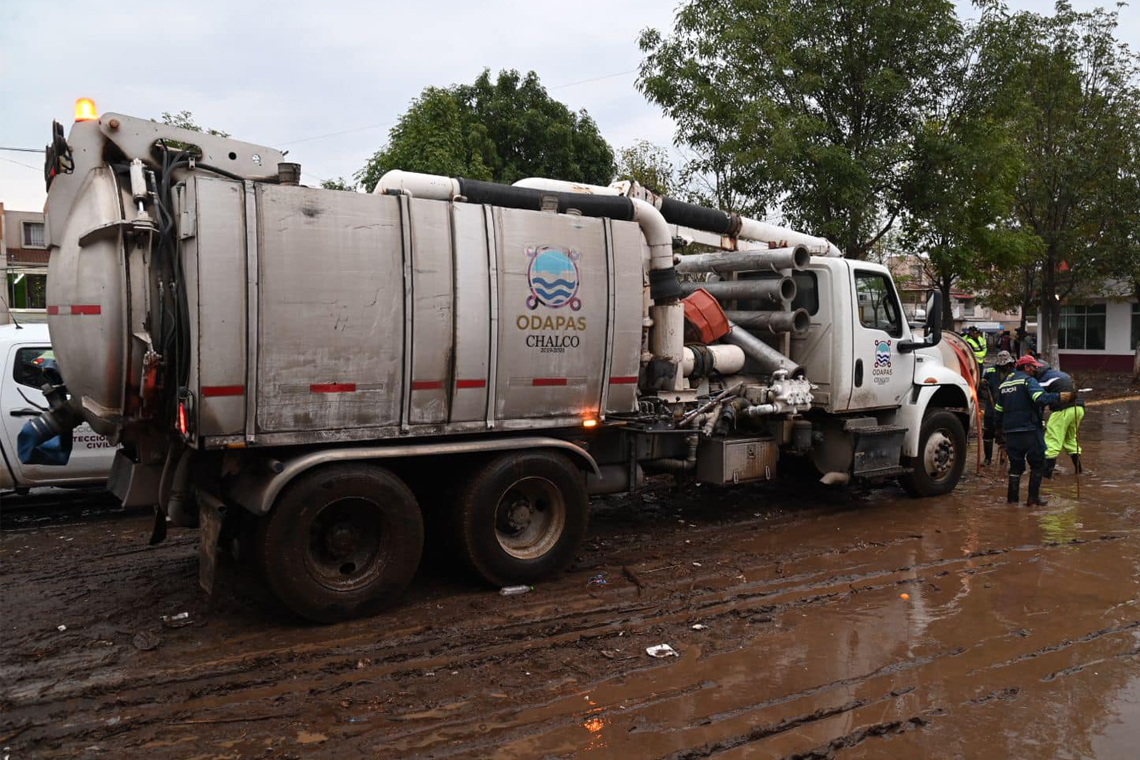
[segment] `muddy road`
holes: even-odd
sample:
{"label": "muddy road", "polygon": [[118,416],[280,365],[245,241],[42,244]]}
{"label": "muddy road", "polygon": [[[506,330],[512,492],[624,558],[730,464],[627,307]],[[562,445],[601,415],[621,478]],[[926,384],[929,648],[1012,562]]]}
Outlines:
{"label": "muddy road", "polygon": [[[3,636],[0,652],[0,745],[11,758],[571,757],[972,758],[1134,758],[1140,742],[1140,402],[1090,407],[1082,433],[1087,471],[1078,484],[1066,460],[1046,492],[1050,506],[1033,510],[1005,505],[1003,471],[972,472],[951,497],[915,502],[893,488],[838,492],[811,487],[690,488],[675,496],[659,488],[637,497],[597,502],[589,538],[572,571],[524,596],[504,597],[459,578],[441,558],[428,559],[402,607],[373,619],[326,627],[307,626],[273,608],[252,577],[227,566],[213,602],[196,590],[196,534],[178,530],[161,546],[148,548],[149,516],[88,509],[19,510],[6,503],[0,561]],[[670,644],[679,656],[653,659],[646,647]]]}

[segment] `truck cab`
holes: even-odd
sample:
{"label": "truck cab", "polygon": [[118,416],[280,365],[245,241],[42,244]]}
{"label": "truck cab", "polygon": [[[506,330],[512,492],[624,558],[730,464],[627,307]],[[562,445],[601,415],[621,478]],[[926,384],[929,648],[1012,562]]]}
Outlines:
{"label": "truck cab", "polygon": [[[905,487],[923,496],[951,491],[964,462],[960,461],[972,413],[972,402],[962,376],[942,363],[937,347],[939,335],[928,341],[917,340],[904,314],[894,282],[886,266],[844,258],[816,256],[805,271],[794,273],[797,291],[793,307],[807,310],[811,325],[804,335],[792,337],[791,356],[804,367],[814,385],[812,418],[826,444],[813,448],[813,460],[823,474],[833,472],[868,478],[899,475]],[[928,304],[927,313],[937,322],[940,305]],[[923,427],[931,414],[939,414],[933,426]]]}
{"label": "truck cab", "polygon": [[39,415],[49,407],[41,388],[44,382],[40,368],[44,361],[54,358],[47,324],[32,323],[19,325],[11,324],[0,326],[0,367],[3,373],[0,383],[0,430],[0,490],[14,490],[22,492],[35,487],[92,485],[107,481],[116,448],[105,437],[95,433],[86,422],[74,429],[72,453],[66,465],[24,464],[17,455],[17,439],[21,429],[28,419]]}

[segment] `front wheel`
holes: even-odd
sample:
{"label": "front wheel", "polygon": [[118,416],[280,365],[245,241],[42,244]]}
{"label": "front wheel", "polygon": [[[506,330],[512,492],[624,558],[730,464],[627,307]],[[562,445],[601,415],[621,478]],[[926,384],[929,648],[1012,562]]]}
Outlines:
{"label": "front wheel", "polygon": [[498,585],[532,582],[560,571],[570,564],[585,534],[588,518],[588,499],[581,471],[564,455],[544,450],[499,455],[474,472],[460,493],[453,514],[453,528],[460,555],[473,570],[487,582]]}
{"label": "front wheel", "polygon": [[421,513],[411,490],[393,473],[381,467],[360,462],[325,466],[302,475],[288,485],[271,512],[258,526],[255,549],[267,584],[281,603],[307,619],[327,623],[370,615],[393,603],[413,579],[422,554],[424,529]]}
{"label": "front wheel", "polygon": [[911,496],[922,497],[942,495],[951,492],[956,486],[964,469],[966,457],[966,436],[961,422],[955,414],[944,410],[928,412],[922,423],[917,456],[910,459],[911,472],[900,477],[900,484]]}

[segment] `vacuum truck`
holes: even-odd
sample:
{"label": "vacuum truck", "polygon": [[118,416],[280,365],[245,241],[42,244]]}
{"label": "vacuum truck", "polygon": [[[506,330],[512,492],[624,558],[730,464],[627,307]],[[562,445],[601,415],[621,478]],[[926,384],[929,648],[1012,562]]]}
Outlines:
{"label": "vacuum truck", "polygon": [[279,601],[309,620],[331,621],[369,614],[396,600],[416,572],[427,533],[489,584],[527,584],[567,567],[587,530],[589,496],[634,490],[650,475],[663,473],[714,485],[774,480],[783,469],[835,484],[896,479],[915,497],[949,493],[962,473],[974,401],[970,385],[939,357],[941,307],[932,302],[924,340],[913,336],[891,276],[882,265],[843,258],[827,240],[656,194],[629,181],[603,187],[536,177],[511,185],[392,170],[369,194],[301,187],[299,166],[271,148],[116,114],[99,115],[85,106],[68,134],[56,122],[47,154],[48,318],[62,382],[43,384],[50,409],[24,426],[22,452],[65,451],[70,429],[83,422],[119,446],[108,485],[126,506],[154,505],[156,542],[169,525],[200,529],[201,583],[210,590],[218,545],[250,553]]}

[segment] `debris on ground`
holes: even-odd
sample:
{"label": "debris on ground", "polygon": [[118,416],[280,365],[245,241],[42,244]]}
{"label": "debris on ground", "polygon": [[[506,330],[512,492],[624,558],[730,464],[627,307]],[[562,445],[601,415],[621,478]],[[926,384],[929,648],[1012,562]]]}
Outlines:
{"label": "debris on ground", "polygon": [[511,596],[525,594],[533,590],[534,586],[522,585],[517,585],[513,586],[502,587],[499,592],[501,596]]}
{"label": "debris on ground", "polygon": [[647,647],[646,652],[649,656],[656,658],[678,657],[679,653],[666,643]]}
{"label": "debris on ground", "polygon": [[605,573],[600,573],[590,578],[588,585],[607,585],[607,578]]}
{"label": "debris on ground", "polygon": [[642,580],[633,570],[626,566],[622,566],[622,575],[629,580],[638,588],[639,592],[645,589],[646,585]]}
{"label": "debris on ground", "polygon": [[163,638],[150,631],[142,631],[135,634],[131,642],[134,647],[141,651],[150,651],[155,649],[163,643]]}
{"label": "debris on ground", "polygon": [[163,625],[169,628],[180,628],[189,625],[193,623],[189,612],[182,612],[171,616],[163,615],[161,618]]}

